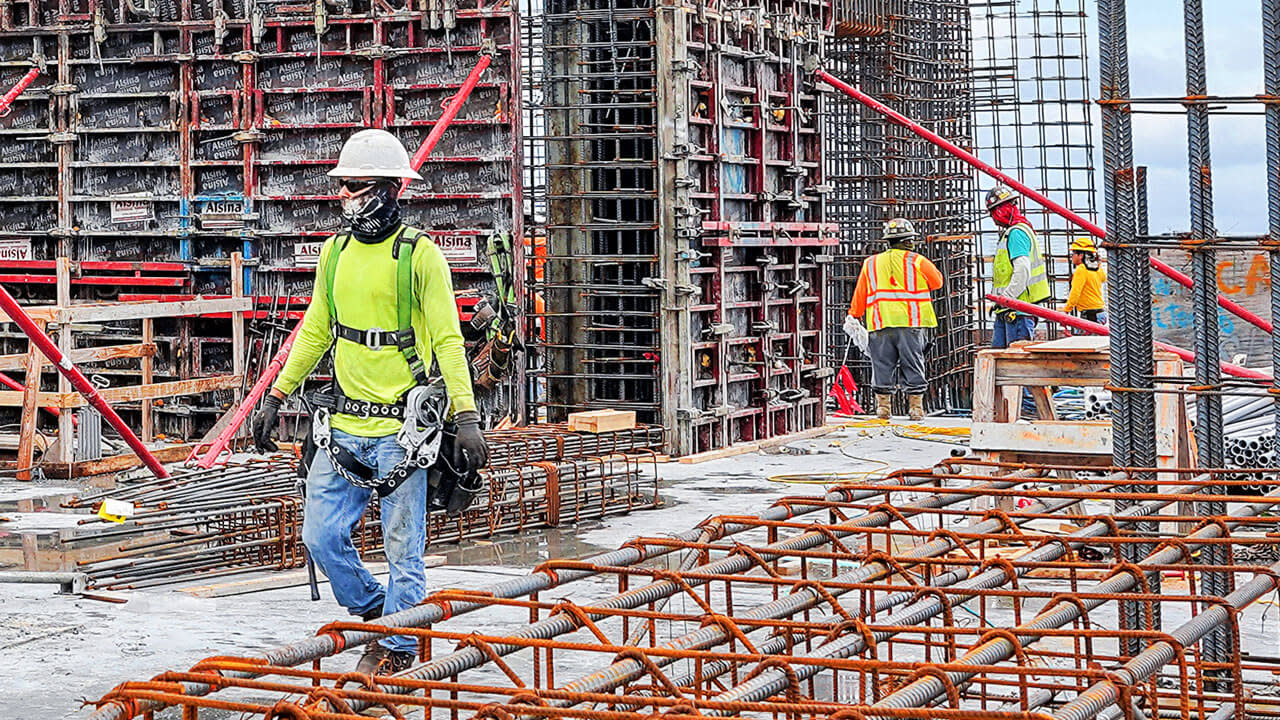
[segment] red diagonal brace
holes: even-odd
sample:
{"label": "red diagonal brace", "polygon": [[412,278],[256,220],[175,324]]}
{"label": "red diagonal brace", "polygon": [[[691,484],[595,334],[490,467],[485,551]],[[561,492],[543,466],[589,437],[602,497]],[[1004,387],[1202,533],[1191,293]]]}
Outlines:
{"label": "red diagonal brace", "polygon": [[[1041,306],[988,293],[986,297],[989,301],[1006,308],[1052,321],[1096,335],[1109,336],[1109,330],[1106,326]],[[1242,378],[1272,382],[1273,376],[1226,362],[1220,362],[1221,368],[1225,373]],[[1157,341],[1153,344],[1159,348],[1175,354],[1188,362],[1193,362],[1195,357],[1194,352],[1163,342]]]}
{"label": "red diagonal brace", "polygon": [[40,73],[39,68],[31,68],[0,100],[0,117],[3,117],[9,113],[10,106],[34,81]]}
{"label": "red diagonal brace", "polygon": [[168,478],[169,474],[156,458],[107,402],[89,380],[65,357],[51,338],[43,332],[10,294],[0,286],[0,308],[28,337],[39,350],[88,402],[91,406],[98,410],[150,470],[159,478]]}
{"label": "red diagonal brace", "polygon": [[[441,117],[436,121],[427,137],[411,159],[411,166],[416,171],[422,166],[444,133],[451,124],[477,84],[481,75],[492,61],[491,53],[484,53],[470,72],[458,91],[448,102]],[[403,193],[410,181],[406,179],[401,182],[401,193]]]}
{"label": "red diagonal brace", "polygon": [[200,445],[193,449],[191,454],[187,459],[188,464],[203,448],[204,454],[196,464],[202,468],[210,468],[225,449],[283,367],[301,327],[300,321],[284,341],[263,372],[237,409],[229,423],[215,439],[206,445]]}
{"label": "red diagonal brace", "polygon": [[[958,158],[982,172],[1000,181],[1054,213],[1075,224],[1099,239],[1106,239],[1106,230],[982,160],[951,142],[922,126],[851,85],[844,82],[821,69],[817,69],[814,74],[817,78]],[[1217,298],[1219,306],[1270,334],[1273,330],[1272,324],[1218,293]],[[1152,257],[1150,261],[1153,268],[1187,288],[1192,288],[1192,278]]]}

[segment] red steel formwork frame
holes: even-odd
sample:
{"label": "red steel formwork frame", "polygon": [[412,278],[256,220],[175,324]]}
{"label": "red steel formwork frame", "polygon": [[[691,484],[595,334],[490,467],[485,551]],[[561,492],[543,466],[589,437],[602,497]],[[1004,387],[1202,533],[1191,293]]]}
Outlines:
{"label": "red steel formwork frame", "polygon": [[804,81],[803,57],[821,52],[821,39],[830,29],[830,8],[815,2],[769,2],[733,9],[716,2],[666,3],[574,2],[550,2],[543,26],[545,55],[540,88],[545,99],[547,166],[547,248],[544,280],[535,285],[545,298],[546,339],[538,338],[547,390],[537,402],[553,418],[580,408],[623,407],[670,428],[672,451],[685,454],[776,436],[822,423],[825,386],[823,312],[826,248],[834,244],[833,229],[824,219],[818,94]]}
{"label": "red steel formwork frame", "polygon": [[[258,2],[251,8],[239,0],[161,0],[148,4],[102,0],[22,0],[0,9],[0,83],[8,88],[40,71],[0,121],[0,188],[6,188],[0,231],[8,239],[0,251],[5,276],[19,299],[50,296],[52,259],[65,255],[75,262],[72,284],[77,296],[95,299],[226,295],[230,286],[227,257],[237,251],[250,258],[246,289],[262,300],[250,318],[265,322],[250,364],[265,364],[286,334],[269,328],[299,316],[309,298],[314,258],[320,242],[339,226],[332,181],[324,176],[346,136],[362,127],[384,127],[397,134],[410,150],[417,148],[481,56],[493,59],[422,171],[426,179],[405,193],[406,219],[427,229],[452,262],[462,319],[494,284],[486,252],[493,237],[513,267],[522,267],[520,119],[518,22],[510,5],[479,0],[399,7],[397,2],[307,3]],[[223,318],[158,323],[157,375],[181,379],[227,365],[229,327]],[[188,437],[202,433],[226,407],[227,398],[219,396],[173,411],[166,434]],[[520,410],[519,382],[479,399],[492,416]],[[512,280],[519,298],[524,280],[517,272]]]}

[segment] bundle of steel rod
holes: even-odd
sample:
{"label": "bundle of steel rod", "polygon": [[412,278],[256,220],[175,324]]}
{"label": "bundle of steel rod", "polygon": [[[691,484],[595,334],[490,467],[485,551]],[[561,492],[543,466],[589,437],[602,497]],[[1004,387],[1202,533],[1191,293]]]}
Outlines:
{"label": "bundle of steel rod", "polygon": [[[357,720],[369,708],[424,709],[427,717],[637,720],[661,715],[679,718],[737,715],[801,719],[938,718],[965,720],[1115,717],[1202,718],[1280,715],[1280,698],[1266,692],[1278,665],[1259,629],[1257,602],[1280,584],[1280,566],[1207,566],[1204,549],[1259,550],[1280,542],[1266,534],[1279,521],[1266,515],[1280,500],[1280,490],[1260,498],[1242,496],[1219,474],[1177,469],[1139,486],[1132,477],[1154,470],[1112,468],[1083,484],[1058,478],[1097,467],[1004,465],[957,460],[930,470],[897,471],[874,483],[839,485],[822,497],[786,497],[760,516],[721,515],[674,536],[636,538],[614,551],[576,561],[552,560],[525,576],[474,589],[441,591],[414,608],[367,623],[332,622],[314,636],[249,657],[217,657],[145,682],[123,683],[100,700],[90,720],[123,720],[177,705],[189,719],[230,712],[247,716]],[[421,658],[402,674],[365,678],[346,673],[357,653],[332,657],[390,633],[420,637]],[[1221,627],[1239,644],[1226,662],[1206,662],[1196,643]],[[1238,589],[1221,597],[1208,597],[1200,584],[1207,571],[1229,573]],[[1116,607],[1126,601],[1138,604],[1145,625],[1116,630]],[[1210,519],[1176,509],[1193,501],[1220,501],[1230,512]],[[1011,495],[1031,502],[1009,513],[985,509]],[[1088,514],[1064,528],[1060,511],[1081,502]],[[601,597],[601,582],[617,582],[617,595]],[[1143,524],[1160,529],[1156,537],[1134,533]],[[1135,652],[1125,651],[1124,640],[1139,640]]]}
{"label": "bundle of steel rod", "polygon": [[627,452],[660,451],[664,438],[663,427],[654,425],[640,425],[633,429],[596,433],[570,431],[566,424],[541,424],[529,426],[490,431],[486,433],[490,454],[490,467],[501,467],[519,465],[530,462],[574,458],[598,457]]}
{"label": "bundle of steel rod", "polygon": [[[216,476],[188,483],[178,504],[136,515],[130,527],[98,534],[94,539],[130,539],[116,554],[79,563],[79,569],[90,576],[92,588],[136,589],[250,571],[301,567],[305,560],[301,540],[304,501],[293,489],[295,479],[292,471],[281,472],[259,465],[255,472],[235,472],[237,482],[273,489],[274,496],[262,496],[266,490],[253,490],[247,500],[234,489],[205,489],[204,485],[222,485],[226,480]],[[484,471],[485,488],[470,508],[454,518],[437,511],[429,516],[427,540],[430,548],[463,540],[577,522],[654,506],[658,503],[655,466],[642,457],[618,455],[613,459],[543,462]],[[383,546],[379,507],[375,500],[352,537],[363,557],[378,554]]]}
{"label": "bundle of steel rod", "polygon": [[[87,517],[80,525],[93,525],[89,532],[64,538],[63,543],[120,543],[116,553],[79,563],[97,588],[140,588],[253,570],[294,568],[303,565],[301,538],[303,511],[293,459],[284,457],[186,473],[167,480],[150,480],[74,498],[64,506],[97,510],[106,498],[129,504],[129,518],[118,526],[99,516]],[[662,429],[650,427],[596,434],[571,432],[562,426],[538,426],[489,432],[489,441],[495,457],[484,474],[485,488],[469,510],[455,517],[434,513],[428,523],[428,543],[437,546],[467,539],[577,522],[654,506],[659,502],[654,450],[662,445]],[[362,553],[372,555],[383,548],[378,503],[373,503],[353,539]]]}

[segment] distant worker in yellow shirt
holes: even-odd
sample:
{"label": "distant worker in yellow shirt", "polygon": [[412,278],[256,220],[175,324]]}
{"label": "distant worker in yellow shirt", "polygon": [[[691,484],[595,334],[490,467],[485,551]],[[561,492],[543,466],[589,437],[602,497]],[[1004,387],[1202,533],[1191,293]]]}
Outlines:
{"label": "distant worker in yellow shirt", "polygon": [[1104,289],[1107,279],[1107,272],[1099,257],[1096,246],[1091,238],[1077,238],[1070,245],[1071,261],[1074,267],[1070,292],[1064,311],[1075,314],[1089,321],[1106,324]]}

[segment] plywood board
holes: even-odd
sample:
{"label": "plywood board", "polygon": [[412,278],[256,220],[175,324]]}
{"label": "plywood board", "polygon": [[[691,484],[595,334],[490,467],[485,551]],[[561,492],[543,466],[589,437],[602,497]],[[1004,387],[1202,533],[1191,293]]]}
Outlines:
{"label": "plywood board", "polygon": [[1109,337],[1103,336],[1082,335],[1063,338],[1055,340],[1027,345],[1023,349],[1029,352],[1037,353],[1048,352],[1109,352]]}

